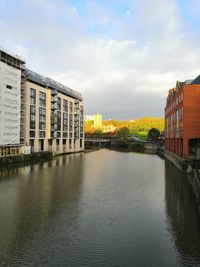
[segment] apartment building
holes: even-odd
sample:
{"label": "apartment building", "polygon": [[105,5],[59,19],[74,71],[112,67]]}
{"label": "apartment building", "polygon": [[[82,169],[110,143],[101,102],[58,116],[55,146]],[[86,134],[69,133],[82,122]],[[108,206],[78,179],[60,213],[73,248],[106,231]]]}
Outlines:
{"label": "apartment building", "polygon": [[166,151],[171,152],[176,155],[182,157],[200,157],[200,75],[196,79],[192,80],[187,80],[184,82],[177,82],[175,87],[169,91],[166,103],[165,112],[165,147]]}
{"label": "apartment building", "polygon": [[0,134],[0,156],[14,155],[24,153],[25,150],[34,152],[47,151],[51,151],[56,154],[84,151],[84,109],[83,100],[81,94],[47,77],[45,77],[30,70],[26,69],[25,60],[5,50],[0,48],[0,125],[1,129]]}
{"label": "apartment building", "polygon": [[63,153],[82,151],[84,150],[84,109],[82,97],[79,93],[49,78],[40,75],[32,71],[28,70],[26,71],[27,76],[26,91],[27,96],[26,101],[26,120],[25,143],[31,146],[31,150],[35,152],[42,151],[51,151],[56,154]]}

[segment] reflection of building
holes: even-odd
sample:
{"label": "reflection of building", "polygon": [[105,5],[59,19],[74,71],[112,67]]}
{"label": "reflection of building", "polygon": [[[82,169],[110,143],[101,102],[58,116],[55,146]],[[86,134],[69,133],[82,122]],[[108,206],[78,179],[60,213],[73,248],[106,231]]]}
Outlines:
{"label": "reflection of building", "polygon": [[18,154],[22,151],[29,151],[21,147],[31,146],[32,151],[51,151],[54,153],[60,153],[80,151],[84,150],[84,119],[83,121],[84,110],[82,98],[81,94],[51,79],[40,75],[25,68],[25,61],[19,57],[4,50],[0,49],[0,125],[1,129],[0,134],[0,156]]}
{"label": "reflection of building", "polygon": [[181,262],[180,266],[187,266],[188,261],[193,263],[192,266],[199,266],[200,258],[200,238],[199,217],[197,212],[195,200],[188,183],[186,177],[183,176],[179,170],[175,167],[167,160],[165,163],[165,203],[167,219],[167,227],[176,249],[178,253],[178,257]]}
{"label": "reflection of building", "polygon": [[166,136],[165,143],[166,150],[171,152],[179,156],[188,156],[189,154],[195,156],[200,156],[200,110],[199,106],[200,100],[200,75],[196,79],[183,82],[177,82],[176,87],[170,90],[167,99],[165,110],[165,132]]}

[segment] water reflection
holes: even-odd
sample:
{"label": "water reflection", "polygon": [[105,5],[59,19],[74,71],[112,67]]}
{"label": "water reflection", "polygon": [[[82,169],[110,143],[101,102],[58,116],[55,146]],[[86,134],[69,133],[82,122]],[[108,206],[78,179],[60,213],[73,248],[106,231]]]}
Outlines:
{"label": "water reflection", "polygon": [[167,162],[162,161],[158,157],[144,154],[124,153],[102,149],[102,150],[86,154],[80,154],[57,157],[52,161],[38,165],[15,168],[0,171],[1,180],[0,189],[0,266],[83,266],[109,266],[113,267],[130,266],[158,267],[189,266],[200,266],[200,226],[193,195],[186,181],[174,166]]}
{"label": "water reflection", "polygon": [[35,165],[8,169],[4,169],[0,171],[1,176],[0,199],[0,212],[1,216],[0,225],[0,265],[13,266],[16,260],[19,260],[23,252],[25,244],[34,238],[34,236],[44,225],[46,226],[55,217],[61,216],[63,210],[67,208],[67,209],[70,214],[70,209],[78,209],[77,205],[80,204],[78,200],[81,196],[82,173],[83,167],[83,154],[76,154],[56,158],[52,161],[43,163],[39,165]]}
{"label": "water reflection", "polygon": [[200,224],[194,197],[186,179],[172,164],[166,161],[165,172],[165,181],[166,183],[165,188],[166,208],[168,228],[171,238],[178,253],[180,260],[184,266],[200,266]]}

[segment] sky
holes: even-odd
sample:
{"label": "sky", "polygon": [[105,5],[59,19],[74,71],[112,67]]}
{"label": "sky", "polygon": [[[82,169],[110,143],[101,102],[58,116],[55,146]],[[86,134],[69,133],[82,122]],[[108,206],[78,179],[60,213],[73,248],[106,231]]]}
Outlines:
{"label": "sky", "polygon": [[83,94],[87,114],[101,113],[105,119],[136,119],[144,116],[163,117],[166,96],[169,89],[175,86],[177,80],[182,81],[194,78],[200,74],[200,0],[194,0],[9,0],[0,0],[0,46],[10,50],[26,59],[27,67],[41,74],[52,78]]}

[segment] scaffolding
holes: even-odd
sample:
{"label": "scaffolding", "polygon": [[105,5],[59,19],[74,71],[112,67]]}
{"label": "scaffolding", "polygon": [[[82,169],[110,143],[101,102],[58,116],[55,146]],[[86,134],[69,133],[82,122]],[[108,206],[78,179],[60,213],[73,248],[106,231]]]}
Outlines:
{"label": "scaffolding", "polygon": [[0,61],[4,63],[13,68],[18,69],[21,71],[21,107],[20,126],[20,143],[23,144],[24,144],[25,125],[26,113],[26,68],[25,64],[26,64],[25,60],[19,56],[15,55],[7,50],[0,47]]}

